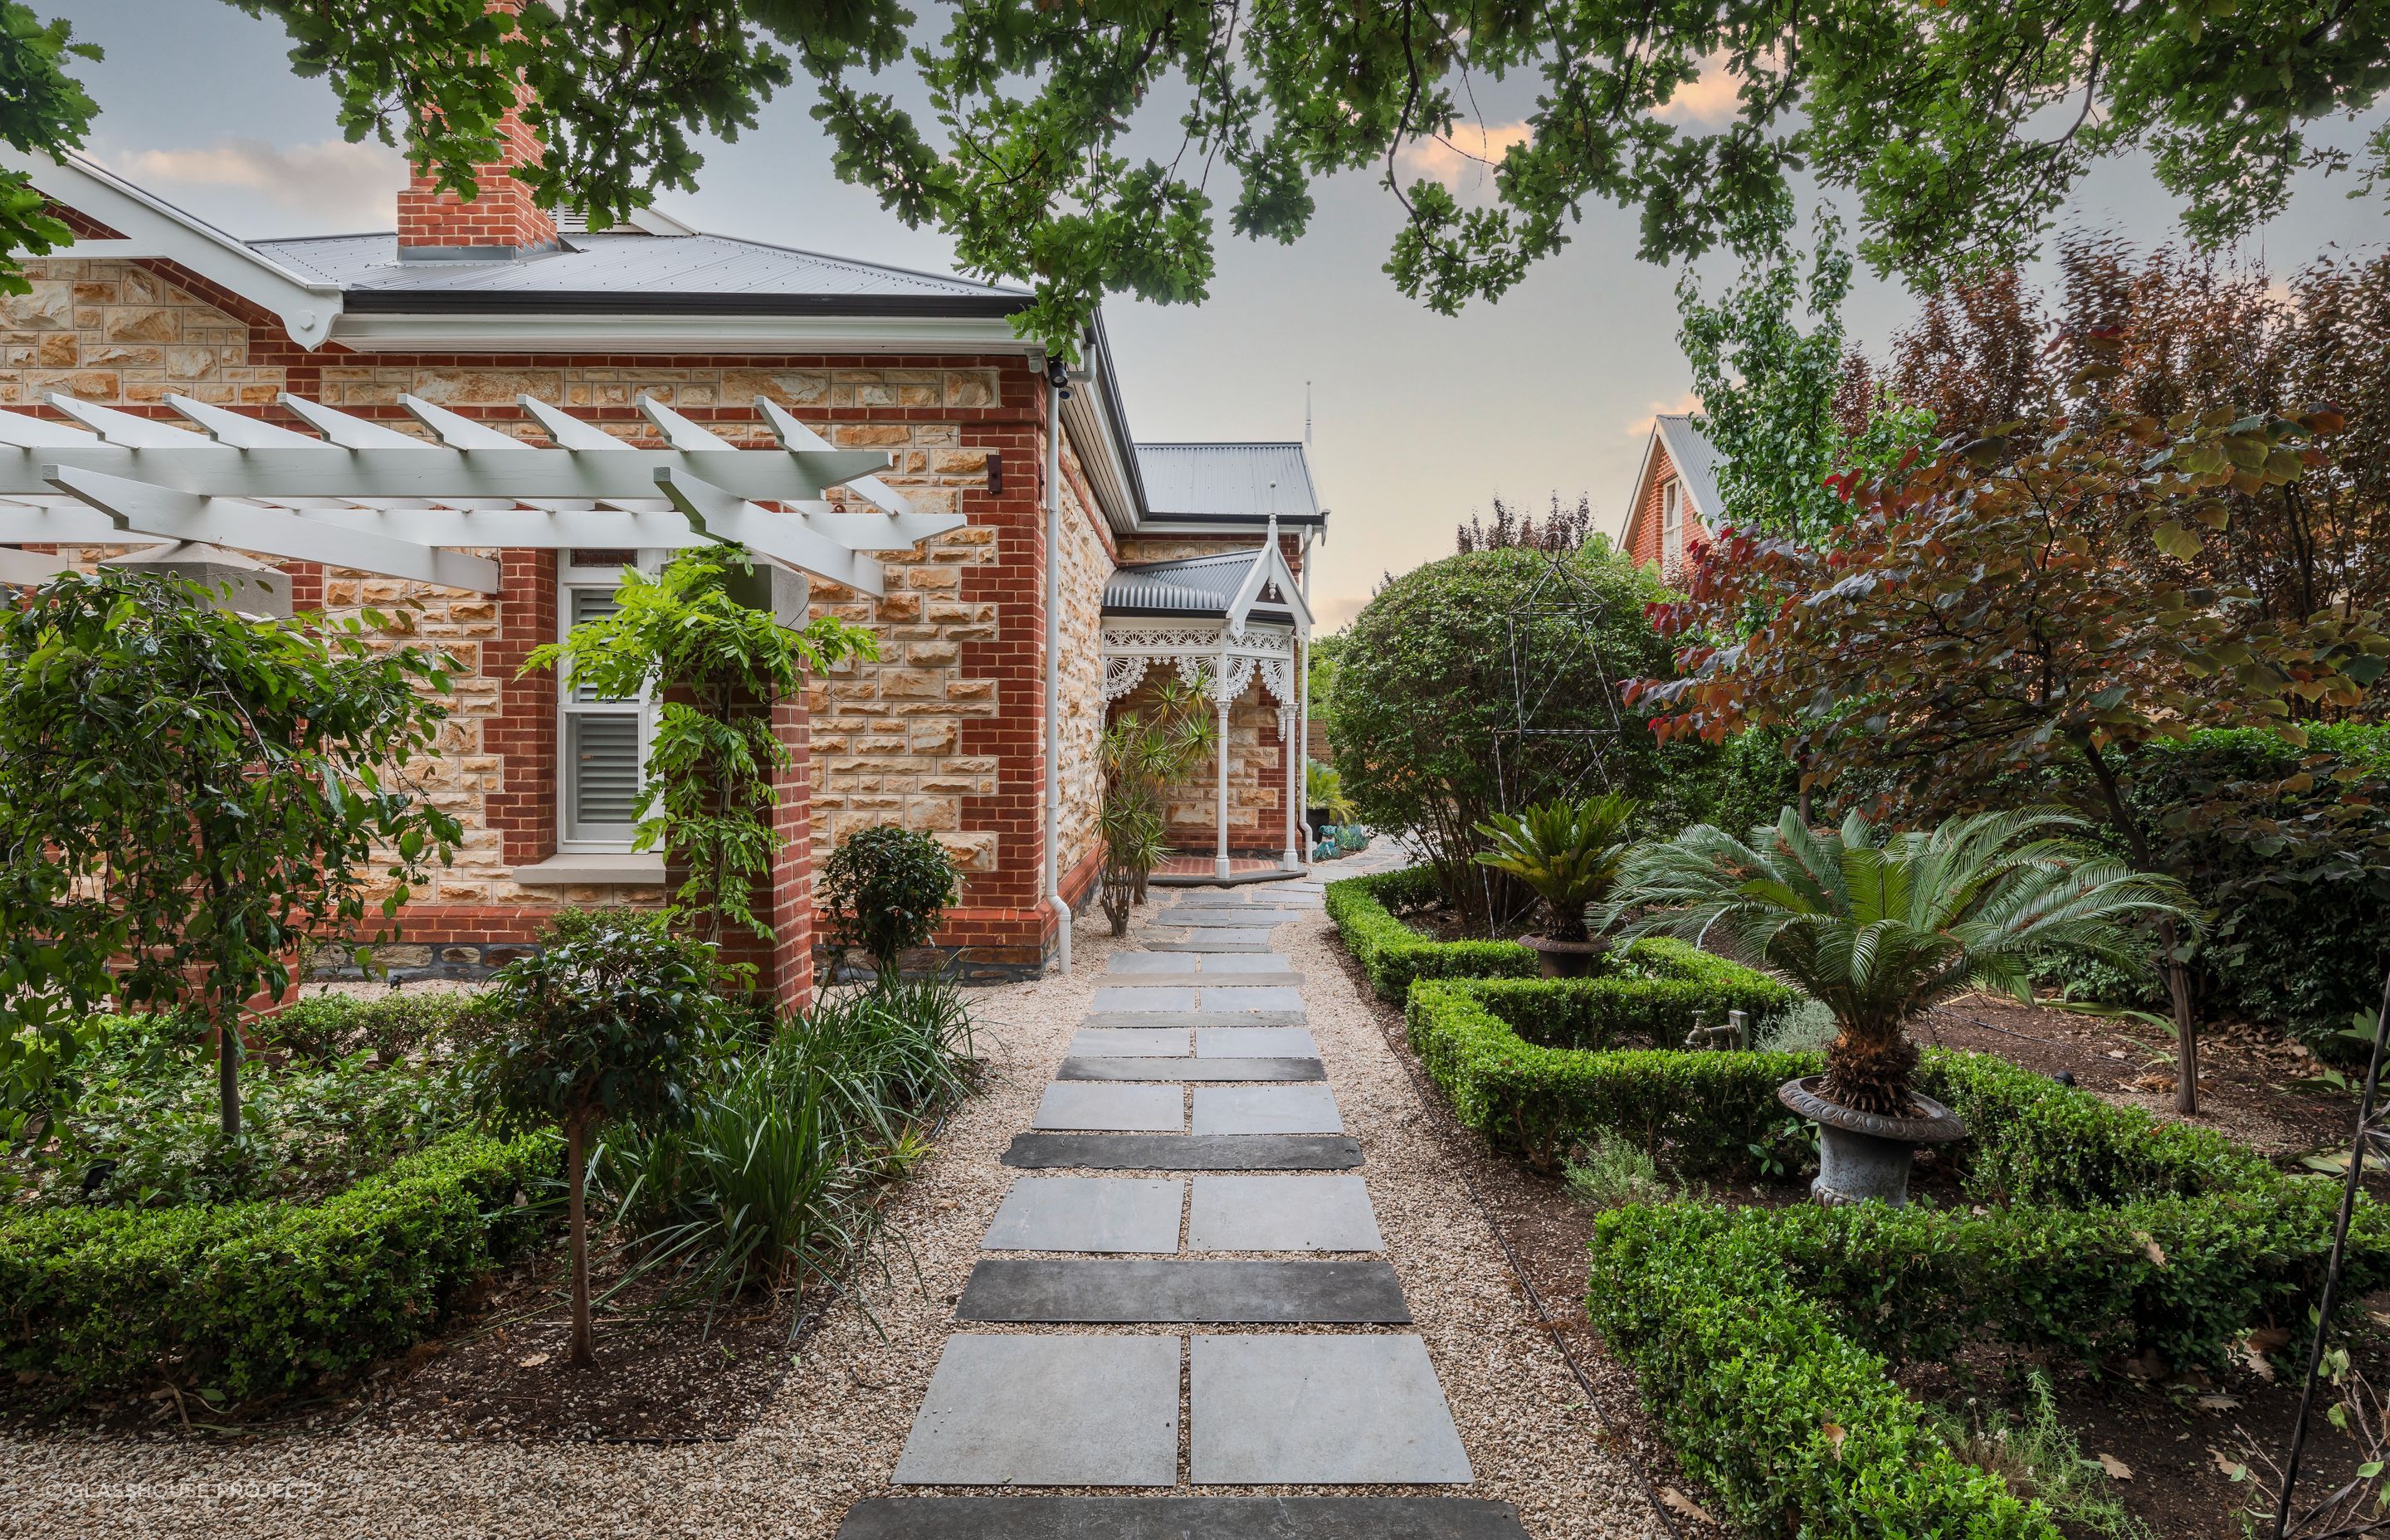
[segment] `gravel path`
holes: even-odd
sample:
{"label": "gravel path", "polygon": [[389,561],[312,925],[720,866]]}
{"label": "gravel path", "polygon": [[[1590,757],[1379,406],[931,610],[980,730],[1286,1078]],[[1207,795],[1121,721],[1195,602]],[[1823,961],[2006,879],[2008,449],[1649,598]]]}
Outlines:
{"label": "gravel path", "polygon": [[[1137,944],[1144,916],[1126,942],[1112,942],[1095,916],[1077,927],[1075,976],[973,993],[987,1087],[949,1118],[933,1156],[892,1204],[890,1236],[811,1338],[765,1416],[727,1443],[680,1445],[500,1443],[374,1436],[15,1438],[0,1444],[0,1536],[151,1535],[358,1537],[733,1536],[829,1537],[853,1502],[890,1492],[893,1470],[953,1322],[952,1310],[1014,1173],[998,1163],[1006,1146],[1030,1121],[1114,950]],[[1349,1132],[1360,1141],[1380,1226],[1476,1476],[1445,1493],[1513,1502],[1537,1540],[1657,1536],[1662,1533],[1624,1459],[1612,1452],[1548,1336],[1536,1328],[1487,1225],[1437,1150],[1419,1097],[1340,966],[1331,927],[1317,915],[1278,930],[1274,942],[1305,978],[1310,1023]]]}

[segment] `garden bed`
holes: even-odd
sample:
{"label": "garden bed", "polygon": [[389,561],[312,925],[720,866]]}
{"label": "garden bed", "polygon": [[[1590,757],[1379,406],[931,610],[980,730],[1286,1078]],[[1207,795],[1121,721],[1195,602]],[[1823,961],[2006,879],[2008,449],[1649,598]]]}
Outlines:
{"label": "garden bed", "polygon": [[[1407,1026],[1420,1063],[1491,1146],[1549,1162],[1604,1132],[1659,1153],[1678,1175],[1708,1175],[1696,1200],[1628,1206],[1590,1221],[1561,1182],[1515,1164],[1486,1181],[1544,1290],[1567,1286],[1573,1245],[1595,1241],[1589,1324],[1639,1372],[1696,1507],[1766,1533],[1791,1522],[1824,1534],[1875,1534],[1881,1522],[1965,1522],[1968,1535],[2075,1535],[2090,1510],[2069,1507],[2063,1531],[1985,1474],[2056,1450],[2130,1475],[2075,1482],[2167,1540],[2228,1531],[2255,1488],[2228,1480],[2225,1467],[2275,1452],[2294,1412],[2300,1304],[2319,1275],[2337,1187],[2204,1129],[2171,1125],[2050,1080],[2057,1067],[2118,1098],[2157,1096],[2144,1052],[2111,1046],[2113,1023],[1963,1001],[1921,1035],[2022,1044],[2060,1063],[2036,1072],[1998,1059],[1928,1048],[1920,1088],[1955,1105],[1978,1134],[1948,1161],[1924,1162],[1910,1211],[1818,1211],[1802,1200],[1803,1170],[1769,1172],[1777,1084],[1818,1067],[1815,1055],[1638,1051],[1599,1004],[1600,983],[1427,976],[1407,987]],[[2202,1082],[2233,1125],[2259,1124],[2277,1156],[2345,1138],[2345,1098],[2292,1090],[2302,1058],[2236,1034],[2214,1042]],[[2390,1279],[2390,1225],[2371,1203],[2360,1211],[2352,1249],[2352,1297]],[[2319,1421],[2313,1495],[2353,1472],[2361,1452]],[[2361,1309],[2348,1345],[2360,1368],[2384,1357],[2383,1331]],[[1380,930],[1378,960],[1422,945]],[[2048,1407],[2026,1375],[2047,1372]]]}

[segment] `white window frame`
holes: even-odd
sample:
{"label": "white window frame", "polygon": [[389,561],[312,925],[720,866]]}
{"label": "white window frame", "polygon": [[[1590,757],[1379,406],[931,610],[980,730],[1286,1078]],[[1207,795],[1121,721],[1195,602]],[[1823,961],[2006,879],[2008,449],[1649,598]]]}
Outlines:
{"label": "white window frame", "polygon": [[[572,753],[572,718],[581,715],[635,716],[638,724],[637,749],[643,791],[644,770],[652,738],[655,712],[651,691],[643,690],[635,701],[578,701],[568,679],[559,674],[557,702],[556,847],[559,853],[624,853],[633,849],[632,826],[624,825],[621,835],[596,836],[577,831],[572,813],[575,802],[577,767]],[[572,627],[575,590],[615,592],[621,585],[622,566],[573,566],[576,552],[568,548],[559,554],[559,640],[567,639]],[[666,552],[642,549],[636,553],[637,570],[649,574],[659,570]]]}
{"label": "white window frame", "polygon": [[1681,565],[1684,547],[1684,517],[1681,481],[1672,476],[1662,485],[1662,561],[1664,569],[1672,571]]}

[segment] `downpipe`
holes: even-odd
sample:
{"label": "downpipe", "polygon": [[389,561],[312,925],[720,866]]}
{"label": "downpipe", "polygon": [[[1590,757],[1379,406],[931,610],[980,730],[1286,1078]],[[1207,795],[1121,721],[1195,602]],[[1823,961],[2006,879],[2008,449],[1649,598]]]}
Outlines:
{"label": "downpipe", "polygon": [[1045,484],[1047,504],[1045,692],[1046,828],[1044,870],[1046,896],[1059,920],[1056,960],[1065,978],[1072,972],[1072,912],[1060,889],[1061,855],[1060,676],[1063,513],[1060,494],[1060,403],[1068,389],[1067,366],[1060,356],[1047,357]]}

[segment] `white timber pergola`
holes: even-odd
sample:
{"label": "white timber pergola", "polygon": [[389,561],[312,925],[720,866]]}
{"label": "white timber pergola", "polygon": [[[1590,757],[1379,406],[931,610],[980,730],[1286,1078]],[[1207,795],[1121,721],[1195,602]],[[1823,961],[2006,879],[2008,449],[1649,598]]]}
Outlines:
{"label": "white timber pergola", "polygon": [[[286,393],[277,402],[315,431],[306,433],[175,394],[165,400],[190,428],[52,393],[46,399],[70,423],[0,410],[0,582],[36,583],[67,568],[65,559],[15,548],[27,545],[130,545],[188,542],[482,593],[499,592],[500,563],[483,553],[508,547],[687,548],[736,542],[765,563],[879,597],[885,591],[876,553],[900,551],[967,522],[960,515],[920,513],[873,474],[891,463],[885,451],[838,450],[773,403],[755,404],[781,447],[744,450],[649,397],[637,404],[668,448],[640,449],[530,395],[517,403],[552,446],[545,448],[408,394],[398,401],[432,436],[424,439]],[[880,511],[835,512],[822,494],[841,485]]]}
{"label": "white timber pergola", "polygon": [[[1314,620],[1280,547],[1277,520],[1271,517],[1266,538],[1219,616],[1150,621],[1111,617],[1103,624],[1104,700],[1106,707],[1134,691],[1155,664],[1173,665],[1185,684],[1201,687],[1217,712],[1214,879],[1225,883],[1230,877],[1228,844],[1228,730],[1230,707],[1257,683],[1276,703],[1279,740],[1288,744],[1283,864],[1290,870],[1303,866],[1303,848],[1297,815],[1308,729],[1304,665]],[[1283,622],[1253,614],[1266,594],[1291,618]]]}

